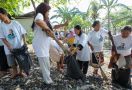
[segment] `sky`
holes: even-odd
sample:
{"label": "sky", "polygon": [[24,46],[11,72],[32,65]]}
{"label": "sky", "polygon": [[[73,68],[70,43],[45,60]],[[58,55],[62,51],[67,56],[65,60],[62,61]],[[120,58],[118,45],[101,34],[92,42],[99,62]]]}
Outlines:
{"label": "sky", "polygon": [[[91,0],[83,0],[77,4],[68,5],[70,6],[68,7],[76,7],[80,9],[78,10],[85,12],[86,11]],[[128,6],[132,6],[132,0],[118,0],[118,2],[124,4]],[[30,7],[25,9],[24,12],[25,13],[30,12],[28,11],[33,11],[33,7],[31,5]],[[97,1],[98,1],[99,0],[97,0]]]}
{"label": "sky", "polygon": [[[88,6],[91,0],[82,0],[82,3],[81,1],[79,5],[78,5],[80,10],[82,11],[86,11],[87,10],[87,6]],[[118,3],[120,3],[124,4],[128,6],[132,6],[132,0],[118,0]],[[98,1],[99,0],[97,0],[97,1]]]}
{"label": "sky", "polygon": [[[75,7],[79,9],[80,11],[85,12],[86,12],[91,0],[83,0],[80,2],[75,4],[75,3],[69,5],[68,7],[70,8]],[[120,3],[124,4],[128,6],[132,6],[132,0],[118,0],[118,3]],[[25,13],[26,13],[30,12],[34,10],[33,7],[34,6],[30,6],[30,7],[25,9],[24,12]],[[106,10],[101,10],[100,13],[100,17],[102,17],[106,16]],[[55,8],[52,8],[50,11],[50,17],[55,14],[54,12]],[[98,1],[100,0],[96,0]],[[52,1],[53,0],[51,0],[51,1]],[[37,4],[36,5],[37,7]],[[54,20],[53,19],[53,21],[54,21]]]}

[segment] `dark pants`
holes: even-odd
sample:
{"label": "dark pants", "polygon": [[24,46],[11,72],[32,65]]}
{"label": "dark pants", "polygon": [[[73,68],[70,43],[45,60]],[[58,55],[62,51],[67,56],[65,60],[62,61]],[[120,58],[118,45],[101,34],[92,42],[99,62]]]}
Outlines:
{"label": "dark pants", "polygon": [[83,74],[87,74],[88,67],[89,61],[79,61],[78,59],[78,63],[80,68],[83,72]]}
{"label": "dark pants", "polygon": [[127,55],[129,56],[124,56],[126,61],[126,66],[124,67],[129,68],[130,68],[132,64],[132,59],[131,55]]}
{"label": "dark pants", "polygon": [[[95,52],[97,53],[92,53],[92,63],[97,64],[100,62],[101,63],[105,62],[104,61],[104,57],[103,52]],[[99,58],[100,58],[100,59],[99,60]]]}
{"label": "dark pants", "polygon": [[4,46],[0,46],[0,69],[1,71],[5,71],[9,68],[7,62],[7,60],[4,49]]}

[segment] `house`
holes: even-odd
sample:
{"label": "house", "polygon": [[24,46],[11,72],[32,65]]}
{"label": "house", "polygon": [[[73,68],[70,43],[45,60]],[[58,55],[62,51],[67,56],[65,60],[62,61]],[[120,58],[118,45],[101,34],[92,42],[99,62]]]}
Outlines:
{"label": "house", "polygon": [[34,11],[30,12],[19,16],[14,18],[16,19],[16,20],[21,23],[24,28],[28,31],[29,30],[31,30],[31,26],[33,21],[34,15]]}

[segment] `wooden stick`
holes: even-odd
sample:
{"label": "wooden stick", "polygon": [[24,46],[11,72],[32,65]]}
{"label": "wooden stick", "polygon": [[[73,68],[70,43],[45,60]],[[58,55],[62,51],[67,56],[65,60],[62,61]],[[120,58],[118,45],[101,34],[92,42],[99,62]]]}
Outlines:
{"label": "wooden stick", "polygon": [[[101,73],[102,76],[105,81],[108,81],[108,78],[104,72],[101,66],[100,62],[98,62],[98,65],[100,69]],[[96,55],[93,53],[96,59],[97,61]]]}

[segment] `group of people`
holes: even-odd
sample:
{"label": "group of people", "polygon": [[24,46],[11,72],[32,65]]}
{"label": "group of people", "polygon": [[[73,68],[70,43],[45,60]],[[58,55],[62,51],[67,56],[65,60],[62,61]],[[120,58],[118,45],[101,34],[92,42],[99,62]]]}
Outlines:
{"label": "group of people", "polygon": [[[50,75],[50,56],[51,58],[53,52],[52,50],[54,49],[57,50],[59,56],[60,56],[59,60],[57,60],[58,69],[63,68],[64,57],[64,53],[62,48],[61,47],[58,43],[59,42],[62,44],[64,43],[63,40],[61,41],[56,42],[56,38],[53,29],[61,27],[66,25],[68,24],[57,25],[59,26],[54,27],[50,24],[49,15],[49,10],[51,9],[49,5],[45,3],[42,3],[37,6],[35,13],[36,12],[33,22],[32,27],[34,34],[33,42],[32,43],[35,54],[37,56],[42,73],[44,81],[47,84],[52,84],[53,82]],[[98,21],[94,21],[93,25],[92,23],[93,30],[92,30],[86,34],[82,31],[82,29],[80,25],[75,25],[74,30],[74,34],[72,38],[72,43],[68,43],[68,45],[67,49],[70,50],[69,48],[76,48],[76,59],[80,69],[84,75],[86,75],[88,70],[88,67],[90,63],[99,64],[104,64],[104,59],[103,50],[104,40],[106,36],[109,36],[109,31],[104,29],[101,27],[101,23]],[[0,62],[2,61],[1,59],[6,60],[7,60],[7,65],[2,66],[1,62],[0,64],[0,68],[6,69],[6,70],[10,67],[11,78],[13,78],[19,75],[20,76],[24,76],[21,68],[20,67],[18,71],[17,63],[14,57],[11,52],[14,48],[21,48],[22,46],[26,44],[26,38],[25,40],[26,31],[18,21],[12,20],[11,19],[8,14],[6,10],[2,8],[0,8],[0,21],[1,19],[0,28],[0,42],[3,43],[0,47],[0,51],[2,50],[1,54],[2,53],[0,57]],[[131,55],[132,45],[132,37],[131,33],[132,29],[130,26],[125,26],[122,30],[121,28],[121,33],[118,35],[113,36],[113,38],[117,52],[119,55],[124,57],[126,62],[127,63],[123,66],[126,68],[131,68],[132,66],[132,59]],[[94,67],[93,73],[94,75],[98,75],[98,68]],[[116,54],[114,49],[112,47],[112,51],[111,55],[113,56]],[[53,49],[50,51],[51,46]],[[6,56],[6,58],[2,58]],[[55,58],[57,57],[53,57],[53,59]],[[65,42],[66,43],[66,40],[64,40]],[[5,55],[4,53],[5,50]],[[114,67],[109,67],[112,68]]]}

